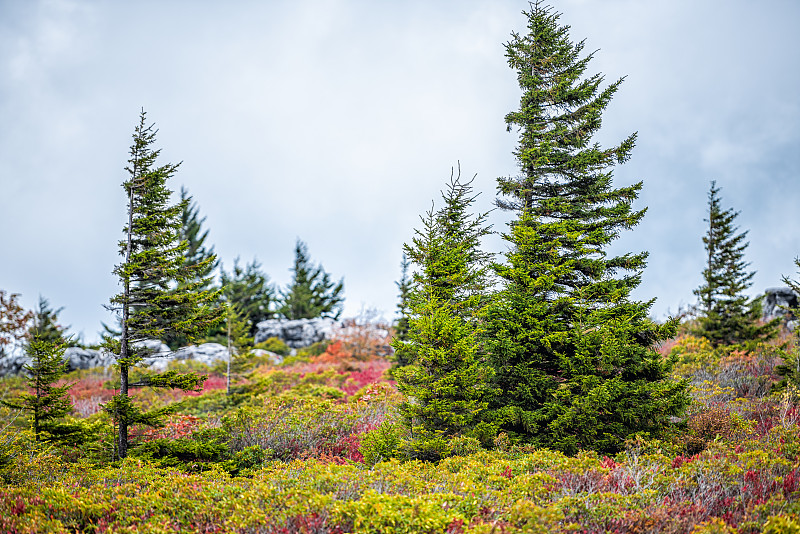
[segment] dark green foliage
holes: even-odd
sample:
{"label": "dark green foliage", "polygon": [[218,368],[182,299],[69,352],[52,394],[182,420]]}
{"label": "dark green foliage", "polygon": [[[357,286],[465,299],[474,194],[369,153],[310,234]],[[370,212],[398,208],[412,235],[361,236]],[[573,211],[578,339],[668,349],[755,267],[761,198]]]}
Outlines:
{"label": "dark green foliage", "polygon": [[207,248],[205,243],[208,236],[208,230],[203,230],[203,224],[207,217],[199,217],[199,208],[185,187],[181,187],[180,193],[182,210],[181,211],[180,241],[185,241],[187,245],[183,253],[185,265],[202,265],[202,267],[195,270],[194,275],[195,279],[199,280],[204,284],[203,289],[207,289],[210,285],[211,277],[219,262],[212,246]]}
{"label": "dark green foliage", "polygon": [[699,299],[700,314],[696,334],[707,338],[713,346],[728,345],[766,340],[777,335],[778,319],[765,324],[760,324],[762,312],[760,297],[751,301],[744,293],[751,285],[755,272],[746,272],[750,264],[744,260],[744,254],[749,243],[745,241],[748,231],[737,233],[738,229],[733,223],[739,214],[732,209],[722,210],[717,184],[712,180],[708,196],[709,216],[705,220],[710,224],[703,241],[707,256],[707,262],[703,274],[703,284],[693,292]]}
{"label": "dark green foliage", "polygon": [[70,442],[80,440],[81,426],[66,422],[65,417],[71,414],[73,410],[68,392],[72,385],[56,385],[66,371],[66,364],[62,358],[67,345],[62,341],[34,337],[26,344],[26,352],[32,362],[23,368],[28,375],[27,383],[30,393],[25,393],[12,400],[0,402],[9,407],[27,412],[30,418],[31,428],[34,433],[36,441]]}
{"label": "dark green foliage", "polygon": [[[399,301],[397,306],[398,312],[400,317],[395,324],[395,337],[401,341],[406,341],[408,333],[408,324],[410,311],[410,297],[412,286],[412,281],[409,274],[410,261],[404,251],[402,258],[401,267],[401,277],[399,281],[394,283],[397,285],[399,293]],[[398,359],[397,363],[401,366],[405,365],[409,363]]]}
{"label": "dark green foliage", "polygon": [[[146,126],[146,116],[143,110],[135,130],[127,168],[130,177],[122,185],[126,192],[128,220],[120,246],[123,261],[114,269],[123,291],[111,299],[111,308],[119,314],[121,331],[118,339],[107,339],[106,346],[116,355],[120,370],[120,392],[104,408],[115,417],[119,428],[119,456],[125,458],[128,446],[128,427],[132,424],[159,425],[164,414],[163,410],[145,413],[138,409],[128,396],[129,380],[129,373],[149,352],[136,343],[149,339],[166,339],[181,335],[191,340],[203,334],[221,319],[223,309],[210,306],[218,297],[218,292],[202,289],[209,286],[210,280],[201,276],[216,259],[212,256],[191,265],[184,260],[188,244],[181,240],[181,214],[186,208],[188,198],[175,205],[170,204],[171,193],[166,184],[179,167],[172,164],[155,166],[160,151],[152,148],[156,133],[152,125]],[[198,378],[190,375],[184,379],[173,375],[164,381],[150,376],[148,385],[159,387],[197,387]]]}
{"label": "dark green foliage", "polygon": [[686,385],[669,380],[669,363],[662,360],[652,346],[674,334],[674,320],[661,327],[646,319],[651,302],[631,301],[630,292],[639,284],[647,253],[609,257],[605,249],[621,232],[637,226],[645,212],[631,209],[643,184],[612,188],[612,167],[629,159],[637,134],[631,135],[615,147],[605,149],[590,140],[600,127],[602,113],[621,84],[621,79],[601,90],[602,75],[583,77],[592,55],[581,57],[584,42],[571,43],[567,27],[558,25],[559,15],[536,1],[528,14],[528,34],[513,34],[505,53],[523,92],[519,110],[506,115],[507,128],[520,128],[520,141],[515,153],[522,172],[517,178],[498,178],[499,206],[517,212],[504,239],[509,243],[505,264],[495,266],[503,285],[488,309],[484,325],[498,393],[492,403],[492,419],[514,439],[571,453],[580,447],[608,452],[618,451],[630,435],[642,431],[656,434],[687,405]]}
{"label": "dark green foliage", "polygon": [[[187,244],[183,252],[183,264],[189,268],[192,274],[185,282],[180,282],[175,290],[178,294],[188,287],[195,287],[205,290],[209,289],[213,282],[213,274],[219,263],[212,246],[207,249],[205,243],[208,236],[208,230],[203,230],[204,217],[199,217],[199,208],[188,193],[187,189],[182,186],[180,191],[181,205],[179,240]],[[177,332],[166,332],[161,340],[174,350],[189,344],[189,339],[184,335]]]}
{"label": "dark green foliage", "polygon": [[65,335],[67,328],[62,326],[58,323],[58,315],[64,308],[60,308],[56,310],[51,309],[48,300],[40,295],[37,307],[34,311],[33,321],[28,333],[29,336],[38,340],[49,342],[56,345],[64,343],[69,336]]}
{"label": "dark green foliage", "polygon": [[480,250],[480,239],[490,231],[485,222],[486,214],[474,216],[468,212],[474,198],[470,184],[451,179],[443,196],[444,206],[435,212],[431,211],[422,219],[423,229],[417,231],[411,245],[405,247],[406,254],[418,268],[409,295],[409,316],[407,340],[394,339],[392,343],[400,360],[408,364],[395,370],[394,376],[398,383],[398,389],[410,398],[401,407],[401,412],[411,431],[409,454],[422,459],[436,459],[438,451],[447,451],[447,437],[460,434],[492,433],[480,419],[491,394],[490,388],[491,370],[486,363],[478,331],[478,321],[489,285],[488,255]]}
{"label": "dark green foliage", "polygon": [[[250,323],[250,336],[255,336],[257,329],[257,324],[262,321],[273,318],[272,304],[275,300],[275,290],[269,281],[269,276],[261,271],[261,265],[255,259],[243,268],[239,265],[239,258],[235,258],[233,270],[229,274],[222,268],[221,273],[222,299],[236,307],[239,311]],[[217,334],[226,335],[222,330],[224,325],[220,325]]]}
{"label": "dark green foliage", "polygon": [[[234,357],[242,355],[245,351],[245,347],[252,345],[254,339],[248,335],[250,331],[250,322],[241,311],[234,304],[226,303],[224,323],[226,331],[226,345],[228,353],[228,358],[226,364],[226,394],[231,395],[231,377],[233,361]],[[233,368],[234,372],[240,371],[242,363],[238,357],[236,364]]]}
{"label": "dark green foliage", "polygon": [[331,280],[329,274],[323,270],[322,265],[314,266],[311,261],[306,244],[298,239],[296,243],[292,282],[282,293],[282,304],[278,312],[287,319],[297,319],[323,317],[338,319],[342,311],[343,299],[343,279],[336,283]]}

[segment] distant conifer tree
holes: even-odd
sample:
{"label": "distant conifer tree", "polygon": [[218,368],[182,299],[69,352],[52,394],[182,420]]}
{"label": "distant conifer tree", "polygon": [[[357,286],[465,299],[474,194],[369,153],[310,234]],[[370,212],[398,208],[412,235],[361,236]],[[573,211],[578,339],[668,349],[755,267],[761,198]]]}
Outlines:
{"label": "distant conifer tree", "polygon": [[35,338],[41,341],[48,341],[58,345],[64,343],[68,346],[75,344],[68,332],[68,328],[59,324],[58,316],[64,307],[53,310],[50,306],[49,300],[40,295],[37,307],[34,311],[34,315],[31,327],[28,333],[30,338]]}
{"label": "distant conifer tree", "polygon": [[296,243],[292,282],[282,294],[282,304],[279,311],[282,316],[288,319],[297,319],[323,317],[338,319],[342,312],[344,286],[343,279],[336,283],[331,280],[329,274],[323,270],[322,265],[314,266],[311,261],[306,244],[298,239]]}
{"label": "distant conifer tree", "polygon": [[470,182],[461,183],[460,176],[451,180],[442,196],[445,205],[437,211],[430,210],[422,220],[423,228],[417,231],[411,245],[405,245],[406,256],[418,267],[409,294],[408,330],[405,341],[395,337],[393,344],[399,359],[408,365],[395,369],[394,375],[399,390],[409,397],[400,409],[411,431],[410,455],[424,459],[438,459],[448,438],[461,433],[482,439],[494,432],[480,420],[490,397],[491,368],[487,364],[478,329],[479,319],[490,284],[489,267],[490,256],[480,250],[480,240],[491,231],[486,224],[486,214],[474,216],[469,211],[474,199]]}
{"label": "distant conifer tree", "polygon": [[184,252],[184,260],[187,265],[202,265],[202,268],[196,269],[195,278],[207,284],[203,289],[207,289],[210,284],[214,270],[218,267],[219,262],[212,246],[205,246],[209,231],[202,228],[207,217],[200,217],[198,205],[185,187],[181,187],[180,193],[182,210],[181,215],[180,239],[188,244]]}
{"label": "distant conifer tree", "polygon": [[83,426],[65,421],[65,417],[73,412],[69,391],[72,384],[57,386],[67,369],[67,363],[62,359],[67,344],[61,339],[49,339],[46,334],[41,338],[34,334],[24,348],[31,362],[23,367],[28,376],[27,383],[30,393],[24,393],[9,401],[3,400],[0,403],[12,408],[22,410],[29,414],[31,427],[37,441],[70,442],[80,441]]}
{"label": "distant conifer tree", "polygon": [[156,131],[146,124],[146,113],[142,111],[134,133],[127,170],[130,176],[122,185],[126,193],[128,219],[120,245],[122,262],[114,268],[123,290],[111,299],[111,309],[119,313],[121,333],[117,339],[106,339],[106,346],[115,354],[120,371],[120,391],[104,408],[116,418],[119,430],[119,456],[125,458],[128,450],[128,427],[134,424],[159,425],[169,409],[160,409],[144,412],[133,403],[129,395],[129,388],[150,386],[197,390],[206,378],[190,372],[183,374],[172,371],[160,374],[147,374],[133,382],[128,375],[150,352],[139,343],[149,339],[164,339],[166,335],[181,334],[191,339],[203,334],[221,319],[223,310],[209,305],[217,299],[217,292],[205,290],[210,281],[196,277],[215,261],[212,256],[191,266],[185,262],[186,241],[181,241],[181,214],[185,208],[186,200],[176,205],[169,204],[171,192],[166,184],[179,166],[172,164],[155,166],[160,151],[153,149]]}
{"label": "distant conifer tree", "polygon": [[276,293],[268,275],[261,270],[261,265],[256,259],[242,267],[239,263],[239,258],[236,258],[232,269],[230,273],[221,268],[221,278],[222,298],[236,309],[250,325],[249,336],[254,337],[257,330],[257,324],[262,321],[273,318],[275,314],[273,306],[276,300]]}
{"label": "distant conifer tree", "polygon": [[744,254],[749,244],[746,240],[747,231],[739,233],[734,222],[739,213],[730,208],[723,210],[716,181],[712,181],[708,195],[708,230],[703,239],[707,261],[703,274],[703,284],[693,292],[698,296],[700,313],[696,333],[708,339],[715,346],[763,341],[777,335],[778,319],[761,325],[762,311],[760,298],[751,300],[743,293],[751,286],[755,271],[747,271],[749,263],[745,261]]}
{"label": "distant conifer tree", "polygon": [[642,184],[618,188],[612,187],[612,167],[628,160],[636,138],[634,133],[612,148],[602,148],[591,139],[601,126],[603,112],[622,83],[622,78],[601,89],[602,74],[583,77],[593,54],[582,56],[584,42],[571,43],[568,26],[559,26],[559,15],[537,1],[527,13],[528,33],[513,35],[505,50],[508,63],[515,70],[522,93],[519,109],[506,115],[507,129],[518,128],[521,133],[515,155],[522,171],[518,177],[498,178],[499,206],[517,213],[504,237],[509,245],[505,263],[495,269],[503,285],[487,312],[485,322],[487,348],[492,359],[498,393],[491,403],[492,419],[513,439],[574,454],[580,448],[609,452],[618,451],[628,437],[637,432],[659,433],[688,403],[685,384],[671,381],[669,364],[654,350],[654,344],[674,334],[676,321],[660,326],[646,318],[652,302],[637,302],[629,296],[639,284],[647,253],[609,256],[607,248],[614,239],[640,222],[645,210],[632,210]]}
{"label": "distant conifer tree", "polygon": [[[397,306],[399,317],[395,324],[395,337],[401,341],[405,341],[407,338],[410,309],[410,295],[412,287],[412,282],[409,271],[410,263],[405,251],[402,256],[401,267],[401,279],[395,283],[398,289],[399,302]],[[398,365],[404,365],[407,363],[398,359]]]}

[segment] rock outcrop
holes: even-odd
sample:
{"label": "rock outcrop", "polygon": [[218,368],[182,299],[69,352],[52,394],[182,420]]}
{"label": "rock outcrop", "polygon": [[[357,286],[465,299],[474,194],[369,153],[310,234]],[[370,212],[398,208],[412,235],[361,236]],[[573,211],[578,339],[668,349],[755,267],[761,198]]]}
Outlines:
{"label": "rock outcrop", "polygon": [[227,361],[228,355],[227,347],[217,343],[204,343],[200,345],[192,345],[181,348],[162,357],[153,357],[145,359],[144,363],[152,369],[159,371],[164,371],[171,361],[184,361],[193,360],[211,366],[220,361]]}
{"label": "rock outcrop", "polygon": [[259,343],[273,337],[279,338],[292,348],[302,348],[324,340],[330,338],[333,330],[334,320],[326,318],[315,318],[294,320],[278,319],[262,321],[257,324],[257,332],[255,336],[255,343]]}
{"label": "rock outcrop", "polygon": [[770,288],[765,291],[765,295],[763,303],[763,315],[765,320],[769,320],[778,317],[786,317],[789,313],[789,309],[798,307],[798,296],[790,287],[777,287],[775,288]]}

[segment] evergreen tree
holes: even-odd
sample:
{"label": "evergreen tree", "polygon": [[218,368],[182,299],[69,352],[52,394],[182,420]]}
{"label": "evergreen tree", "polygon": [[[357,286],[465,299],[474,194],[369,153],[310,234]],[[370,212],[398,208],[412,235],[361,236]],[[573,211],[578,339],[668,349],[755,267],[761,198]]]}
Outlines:
{"label": "evergreen tree", "polygon": [[76,441],[81,433],[82,426],[63,421],[65,417],[71,413],[73,409],[68,392],[72,384],[60,386],[56,385],[68,368],[63,356],[66,346],[62,339],[51,339],[46,335],[40,338],[35,333],[26,346],[26,352],[32,361],[23,367],[28,376],[27,383],[30,393],[24,393],[10,401],[0,401],[5,406],[29,412],[31,427],[37,441],[50,441],[65,442]]}
{"label": "evergreen tree", "polygon": [[47,341],[57,345],[65,342],[68,346],[72,344],[67,333],[67,328],[60,325],[58,321],[58,315],[64,308],[53,310],[50,306],[49,301],[40,295],[37,307],[34,311],[34,315],[31,328],[28,333],[29,337],[37,339],[41,341]]}
{"label": "evergreen tree", "polygon": [[522,172],[517,178],[498,178],[499,206],[517,213],[504,239],[510,244],[505,264],[495,266],[503,285],[486,314],[486,337],[499,393],[492,401],[492,419],[514,439],[571,453],[583,447],[608,452],[619,450],[627,436],[640,431],[656,433],[687,405],[686,384],[670,381],[668,363],[662,360],[652,345],[674,334],[676,321],[659,326],[646,318],[651,302],[632,301],[630,293],[639,284],[647,253],[608,257],[607,247],[621,232],[637,225],[645,213],[631,208],[643,184],[613,188],[611,168],[628,160],[637,135],[633,134],[611,149],[590,141],[601,125],[602,114],[622,82],[621,78],[601,90],[602,75],[583,77],[593,54],[581,57],[585,42],[571,43],[567,26],[559,26],[559,15],[536,1],[527,15],[528,34],[513,33],[505,53],[523,91],[519,110],[506,115],[507,129],[519,128],[520,138],[515,154]]}
{"label": "evergreen tree", "polygon": [[[409,275],[409,271],[410,263],[407,256],[404,251],[402,258],[401,265],[401,279],[395,283],[399,292],[399,301],[397,307],[400,316],[395,325],[395,337],[401,341],[407,341],[409,315],[410,311],[410,295],[412,287],[412,281]],[[402,366],[408,363],[398,359],[398,364]]]}
{"label": "evergreen tree", "polygon": [[275,289],[270,283],[269,276],[262,272],[260,263],[255,259],[244,267],[239,266],[239,258],[235,258],[232,271],[228,273],[221,268],[221,278],[222,296],[225,301],[235,307],[249,323],[250,327],[249,333],[252,338],[256,335],[257,323],[275,317],[271,306],[275,300]]}
{"label": "evergreen tree", "polygon": [[235,356],[239,356],[247,345],[252,345],[254,339],[249,334],[251,325],[250,322],[234,303],[233,305],[228,299],[225,304],[225,318],[224,322],[226,335],[226,345],[228,353],[228,358],[226,368],[226,395],[231,395],[231,376],[233,360]]}
{"label": "evergreen tree", "polygon": [[181,215],[180,239],[188,244],[184,252],[184,260],[187,265],[201,265],[204,266],[195,270],[195,279],[200,280],[205,284],[202,288],[206,289],[210,286],[212,274],[219,264],[213,246],[206,248],[205,244],[209,231],[202,228],[207,217],[199,217],[199,208],[185,187],[181,187],[180,193],[182,210]]}
{"label": "evergreen tree", "polygon": [[282,293],[282,304],[279,311],[282,316],[288,319],[327,317],[338,319],[342,311],[344,283],[342,278],[337,284],[331,281],[329,274],[323,270],[322,265],[314,266],[311,262],[306,244],[298,239],[296,243],[292,282]]}
{"label": "evergreen tree", "polygon": [[405,245],[406,256],[419,268],[410,291],[407,340],[393,339],[398,359],[408,364],[395,370],[394,376],[400,390],[410,398],[402,404],[401,411],[411,430],[410,455],[434,460],[442,454],[447,438],[459,434],[485,439],[494,433],[480,418],[487,406],[490,393],[491,370],[487,365],[478,330],[478,319],[485,303],[490,281],[488,268],[490,256],[480,250],[480,240],[491,231],[485,222],[486,214],[473,216],[468,211],[475,198],[472,194],[471,182],[464,183],[452,178],[443,196],[444,206],[436,212],[430,211],[422,218],[423,230],[417,230],[411,245]]}
{"label": "evergreen tree", "polygon": [[187,243],[180,240],[181,224],[180,215],[185,208],[186,200],[176,205],[169,204],[171,192],[165,183],[176,173],[177,164],[155,165],[160,151],[152,148],[156,133],[152,125],[146,126],[146,113],[142,111],[134,133],[127,169],[129,177],[122,185],[126,192],[128,219],[120,245],[121,262],[113,271],[119,278],[122,291],[111,299],[111,308],[119,314],[121,331],[118,339],[107,339],[106,345],[116,356],[120,371],[120,391],[104,408],[116,418],[119,430],[119,456],[125,458],[128,448],[128,429],[131,424],[159,425],[168,408],[144,412],[133,403],[129,395],[129,388],[148,386],[178,388],[186,390],[199,389],[205,379],[195,373],[182,374],[171,372],[145,375],[133,382],[128,375],[149,353],[139,342],[149,339],[162,339],[167,335],[178,333],[192,338],[204,333],[221,319],[222,311],[209,306],[217,297],[217,293],[203,289],[209,282],[196,276],[215,260],[211,257],[190,266],[184,260]]}
{"label": "evergreen tree", "polygon": [[[181,208],[179,240],[186,243],[183,255],[183,264],[195,272],[193,276],[185,281],[178,284],[174,290],[179,294],[196,283],[200,282],[199,288],[205,290],[209,289],[213,282],[213,274],[219,263],[212,246],[207,249],[205,245],[209,230],[203,230],[202,226],[205,221],[205,217],[199,218],[199,208],[183,185],[180,190],[180,204]],[[184,335],[177,332],[165,332],[161,340],[174,350],[189,344],[188,338]],[[103,325],[108,333],[108,326]],[[190,266],[199,266],[194,269]]]}
{"label": "evergreen tree", "polygon": [[745,241],[748,231],[738,233],[734,222],[739,213],[730,208],[723,210],[716,181],[712,181],[708,196],[709,214],[708,218],[709,228],[703,239],[707,260],[703,275],[703,284],[693,292],[699,299],[700,316],[696,333],[708,339],[714,347],[763,340],[775,337],[779,320],[760,325],[762,311],[760,297],[751,301],[744,293],[751,285],[755,272],[746,272],[750,264],[744,260],[744,254],[749,243]]}

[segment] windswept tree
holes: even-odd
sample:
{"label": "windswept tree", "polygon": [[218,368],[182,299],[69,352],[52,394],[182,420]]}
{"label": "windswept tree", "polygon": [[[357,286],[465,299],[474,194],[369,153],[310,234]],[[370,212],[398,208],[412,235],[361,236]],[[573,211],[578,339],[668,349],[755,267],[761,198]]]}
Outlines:
{"label": "windswept tree", "polygon": [[323,317],[338,319],[342,312],[344,283],[342,278],[338,283],[332,281],[329,274],[323,270],[322,265],[314,266],[309,255],[307,245],[298,239],[296,243],[294,265],[292,269],[293,276],[290,284],[282,293],[282,302],[279,312],[282,316],[288,319],[297,319]]}
{"label": "windswept tree", "polygon": [[716,182],[712,180],[708,195],[708,230],[703,239],[707,261],[702,274],[704,283],[693,292],[699,298],[699,312],[697,334],[707,338],[714,347],[765,340],[776,336],[779,319],[761,324],[761,298],[751,300],[744,292],[751,287],[755,272],[746,270],[750,265],[743,257],[749,244],[746,240],[747,231],[739,232],[734,223],[739,213],[730,208],[723,210]]}
{"label": "windswept tree", "polygon": [[160,151],[153,148],[156,132],[153,125],[146,125],[146,114],[142,110],[139,123],[135,129],[127,168],[129,177],[122,185],[126,193],[128,219],[119,245],[122,262],[113,269],[121,286],[121,292],[112,298],[110,308],[119,314],[121,331],[118,338],[106,340],[107,347],[115,354],[120,371],[120,392],[104,407],[117,420],[119,431],[118,444],[120,457],[126,457],[128,448],[128,429],[132,424],[159,425],[167,409],[144,412],[131,400],[129,389],[148,386],[195,390],[201,387],[206,377],[191,373],[182,374],[172,371],[160,374],[144,374],[132,381],[130,374],[144,357],[153,355],[140,343],[149,339],[162,339],[170,335],[183,335],[191,339],[203,334],[221,319],[224,310],[210,306],[217,297],[216,291],[203,290],[211,281],[197,276],[216,260],[213,256],[194,264],[185,262],[187,243],[181,240],[181,214],[185,208],[186,199],[177,204],[171,204],[167,182],[176,172],[178,164],[155,165]]}
{"label": "windswept tree", "polygon": [[657,434],[687,405],[686,385],[670,380],[669,366],[654,349],[654,344],[673,335],[677,322],[658,325],[647,319],[652,301],[638,302],[629,296],[639,284],[647,252],[609,256],[608,247],[622,232],[637,226],[645,211],[632,209],[643,183],[617,188],[612,185],[612,168],[628,160],[636,139],[634,133],[612,148],[603,148],[591,138],[601,128],[602,114],[622,82],[622,78],[603,88],[603,75],[584,76],[593,54],[583,55],[584,42],[571,43],[568,26],[559,25],[559,14],[537,1],[526,14],[529,31],[524,34],[513,33],[505,48],[509,66],[516,71],[522,94],[519,109],[506,115],[508,130],[519,129],[519,143],[514,153],[521,169],[520,176],[498,178],[499,206],[516,214],[504,238],[509,245],[505,263],[495,267],[502,285],[485,317],[486,339],[494,370],[498,395],[492,400],[492,419],[514,439],[571,453],[583,448],[612,452],[618,450],[630,435],[642,431]]}
{"label": "windswept tree", "polygon": [[426,459],[437,459],[444,452],[448,438],[461,434],[485,440],[492,437],[493,428],[482,421],[491,393],[491,369],[487,363],[479,330],[480,316],[485,305],[490,284],[490,255],[481,250],[481,239],[491,231],[484,214],[474,215],[469,211],[475,199],[470,182],[461,182],[460,177],[451,180],[442,196],[443,206],[435,212],[431,209],[422,219],[422,228],[405,248],[406,256],[417,266],[409,293],[408,329],[405,340],[395,337],[393,344],[399,360],[407,363],[393,372],[399,388],[409,399],[401,405],[401,411],[411,431],[410,455]]}

